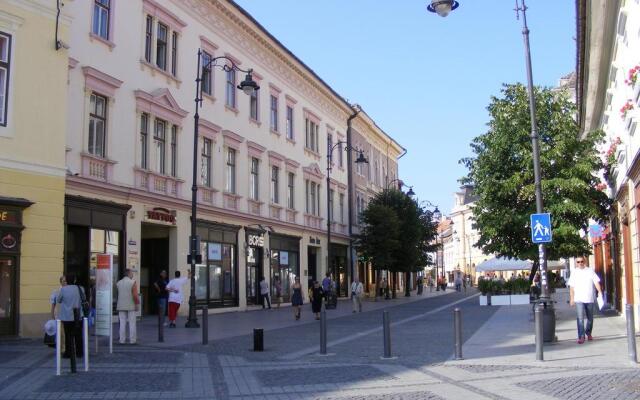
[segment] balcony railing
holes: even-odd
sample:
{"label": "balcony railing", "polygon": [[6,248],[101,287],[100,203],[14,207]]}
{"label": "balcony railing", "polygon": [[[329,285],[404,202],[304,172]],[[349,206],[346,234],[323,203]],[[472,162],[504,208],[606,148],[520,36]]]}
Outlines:
{"label": "balcony railing", "polygon": [[182,185],[184,181],[178,178],[157,173],[153,171],[143,169],[136,167],[134,170],[136,188],[154,193],[167,195],[173,197],[180,197],[181,193]]}
{"label": "balcony railing", "polygon": [[82,171],[82,176],[87,178],[107,182],[111,182],[113,175],[113,167],[116,163],[115,161],[107,159],[87,153],[81,153]]}

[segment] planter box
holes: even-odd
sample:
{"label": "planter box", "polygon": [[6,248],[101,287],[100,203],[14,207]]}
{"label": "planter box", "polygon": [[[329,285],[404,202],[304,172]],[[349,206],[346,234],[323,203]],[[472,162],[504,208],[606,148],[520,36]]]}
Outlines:
{"label": "planter box", "polygon": [[483,295],[482,294],[479,298],[479,305],[482,306],[487,306],[487,296]]}
{"label": "planter box", "polygon": [[491,305],[496,306],[509,305],[511,304],[510,299],[510,295],[492,295],[491,298]]}
{"label": "planter box", "polygon": [[517,305],[528,304],[530,303],[530,299],[529,294],[520,294],[516,295],[511,295],[510,298],[510,304],[513,305]]}

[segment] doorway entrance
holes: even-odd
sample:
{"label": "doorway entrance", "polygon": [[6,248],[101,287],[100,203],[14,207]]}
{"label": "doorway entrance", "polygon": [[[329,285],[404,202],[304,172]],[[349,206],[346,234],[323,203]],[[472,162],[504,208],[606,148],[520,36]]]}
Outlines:
{"label": "doorway entrance", "polygon": [[157,314],[158,310],[157,303],[157,294],[153,284],[159,277],[160,272],[163,270],[167,271],[168,278],[171,279],[171,274],[169,274],[169,244],[170,228],[165,226],[143,223],[141,229],[140,274],[140,292],[143,298],[143,308],[142,310],[144,314]]}
{"label": "doorway entrance", "polygon": [[0,256],[0,336],[7,335],[12,335],[16,334],[16,285],[16,261],[15,257],[7,256]]}
{"label": "doorway entrance", "polygon": [[263,247],[249,246],[247,249],[247,281],[246,286],[247,304],[252,305],[256,305],[260,304],[260,295],[259,297],[260,290],[259,286],[260,280],[263,274]]}
{"label": "doorway entrance", "polygon": [[317,267],[318,247],[308,246],[308,274],[309,286],[307,287],[312,287],[314,281],[318,280]]}

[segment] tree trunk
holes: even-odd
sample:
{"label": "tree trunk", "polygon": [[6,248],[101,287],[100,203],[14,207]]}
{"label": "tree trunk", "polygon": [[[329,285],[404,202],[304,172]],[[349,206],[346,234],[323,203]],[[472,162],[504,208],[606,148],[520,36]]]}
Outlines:
{"label": "tree trunk", "polygon": [[390,278],[391,276],[393,280],[392,289],[392,299],[396,299],[397,280],[397,276],[395,272],[391,272],[393,273],[390,273]]}
{"label": "tree trunk", "polygon": [[378,302],[379,284],[379,275],[380,271],[377,269],[375,269],[375,288],[374,297],[374,301]]}
{"label": "tree trunk", "polygon": [[409,297],[411,296],[410,291],[410,283],[409,285],[410,280],[410,276],[411,272],[406,272],[405,279],[405,297]]}

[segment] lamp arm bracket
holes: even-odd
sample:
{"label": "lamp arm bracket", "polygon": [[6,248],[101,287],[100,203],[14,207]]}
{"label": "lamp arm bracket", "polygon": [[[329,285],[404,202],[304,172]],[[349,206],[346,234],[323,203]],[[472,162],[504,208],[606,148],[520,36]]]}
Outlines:
{"label": "lamp arm bracket", "polygon": [[219,67],[227,72],[233,70],[245,73],[250,73],[254,70],[250,69],[245,70],[239,67],[234,60],[226,56],[219,56],[210,59],[206,64],[203,64],[202,69],[209,69],[213,67]]}

